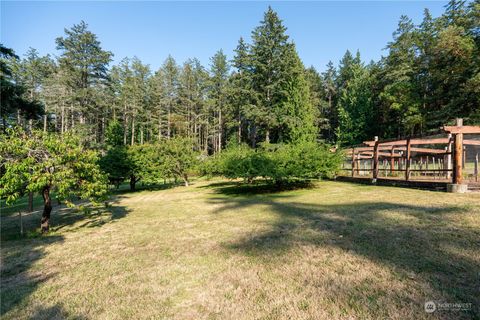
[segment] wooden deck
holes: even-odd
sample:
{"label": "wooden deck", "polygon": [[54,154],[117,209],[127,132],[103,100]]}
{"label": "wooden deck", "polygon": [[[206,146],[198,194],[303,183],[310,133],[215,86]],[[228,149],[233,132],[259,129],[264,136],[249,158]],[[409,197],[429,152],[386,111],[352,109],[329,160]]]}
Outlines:
{"label": "wooden deck", "polygon": [[[403,179],[399,178],[389,177],[382,177],[376,179],[376,185],[385,186],[405,187],[410,188],[421,189],[426,190],[447,191],[447,185],[453,183],[449,180],[431,180],[415,179],[407,181]],[[364,176],[357,176],[353,177],[349,176],[337,176],[335,180],[340,181],[352,182],[366,184],[372,184],[372,178]],[[468,182],[468,187],[469,191],[475,191],[480,192],[480,182],[475,182],[471,181],[473,182]]]}

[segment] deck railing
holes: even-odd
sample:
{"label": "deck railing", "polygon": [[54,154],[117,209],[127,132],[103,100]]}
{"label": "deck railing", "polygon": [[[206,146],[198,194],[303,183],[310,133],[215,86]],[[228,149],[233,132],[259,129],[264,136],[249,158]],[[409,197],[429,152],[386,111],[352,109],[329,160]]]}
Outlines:
{"label": "deck railing", "polygon": [[343,174],[353,177],[369,177],[375,181],[380,178],[403,180],[442,181],[460,185],[466,182],[479,182],[480,126],[463,126],[463,120],[458,118],[455,126],[443,126],[438,135],[426,137],[410,137],[398,140],[387,140],[381,141],[376,137],[371,141],[366,141],[361,145],[346,149],[347,159],[342,168]]}

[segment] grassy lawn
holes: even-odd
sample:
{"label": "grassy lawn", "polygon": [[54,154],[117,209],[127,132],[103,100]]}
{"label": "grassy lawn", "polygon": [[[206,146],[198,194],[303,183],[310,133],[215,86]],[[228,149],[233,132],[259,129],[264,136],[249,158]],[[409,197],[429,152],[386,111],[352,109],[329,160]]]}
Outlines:
{"label": "grassy lawn", "polygon": [[[321,182],[308,189],[269,193],[262,189],[238,188],[235,184],[219,181],[197,181],[192,186],[116,195],[111,208],[92,211],[87,215],[56,207],[52,217],[53,231],[49,236],[12,240],[9,234],[17,231],[18,218],[14,215],[2,215],[1,313],[3,319],[304,319],[480,319],[480,194],[452,194],[386,187],[367,186],[336,182]],[[469,311],[437,311],[432,315],[425,313],[424,302],[472,303]],[[39,224],[40,212],[35,212],[24,217],[27,227]]]}

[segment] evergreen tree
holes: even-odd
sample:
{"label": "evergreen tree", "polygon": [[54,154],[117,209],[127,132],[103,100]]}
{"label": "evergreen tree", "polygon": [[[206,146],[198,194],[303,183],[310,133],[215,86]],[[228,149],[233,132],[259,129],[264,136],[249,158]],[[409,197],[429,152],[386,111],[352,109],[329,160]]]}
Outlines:
{"label": "evergreen tree", "polygon": [[286,58],[288,47],[293,45],[288,42],[288,37],[285,33],[286,29],[277,15],[270,6],[265,13],[263,21],[256,27],[252,33],[251,57],[252,68],[252,86],[256,94],[256,99],[255,122],[263,127],[264,140],[269,143],[271,132],[279,127],[277,114],[274,112],[279,110],[279,106],[285,101],[284,91],[282,90],[285,86],[287,66],[285,65],[287,61]]}
{"label": "evergreen tree", "polygon": [[31,120],[38,119],[41,114],[43,114],[43,105],[33,96],[30,98],[28,94],[28,90],[18,78],[20,74],[12,71],[12,67],[18,66],[18,58],[12,49],[7,48],[0,44],[0,100],[1,98],[0,110],[2,121],[2,127],[3,131],[15,123],[25,127],[26,125],[24,120]]}
{"label": "evergreen tree", "polygon": [[371,91],[371,78],[369,70],[361,62],[359,55],[354,59],[350,59],[351,54],[347,51],[342,64],[339,70],[339,74],[342,75],[342,83],[339,90],[338,105],[338,127],[336,128],[337,144],[346,145],[358,144],[370,138],[370,128],[374,119],[373,101]]}
{"label": "evergreen tree", "polygon": [[296,52],[294,44],[288,41],[286,30],[277,14],[269,7],[260,25],[252,31],[251,62],[252,88],[255,92],[255,103],[257,109],[254,114],[255,122],[263,126],[265,142],[270,142],[271,134],[275,141],[285,141],[303,138],[311,139],[314,135],[313,122],[315,118],[314,111],[310,103],[310,95],[305,78],[304,68]]}
{"label": "evergreen tree", "polygon": [[322,135],[327,141],[332,142],[335,140],[334,130],[338,124],[338,116],[336,108],[335,109],[337,94],[337,73],[336,69],[331,61],[327,65],[327,69],[322,74],[322,114],[324,114],[327,119],[327,122],[323,128]]}
{"label": "evergreen tree", "polygon": [[256,139],[255,108],[254,103],[255,93],[252,87],[252,66],[251,57],[249,53],[249,47],[241,36],[235,51],[235,55],[232,64],[236,71],[231,75],[230,79],[229,102],[231,119],[232,123],[231,127],[236,128],[237,141],[239,144],[244,136],[248,139],[253,147],[255,147]]}
{"label": "evergreen tree", "polygon": [[100,118],[99,114],[102,110],[98,107],[99,104],[95,90],[102,86],[107,85],[108,73],[108,65],[113,55],[111,52],[102,49],[100,42],[95,34],[89,31],[86,22],[82,21],[69,29],[65,29],[65,37],[59,37],[56,39],[57,49],[61,51],[59,59],[59,65],[63,72],[65,83],[71,96],[71,107],[75,109],[75,115],[81,125],[88,125],[88,134],[95,133],[95,139],[97,139],[100,122]]}
{"label": "evergreen tree", "polygon": [[210,79],[210,87],[209,94],[215,126],[214,133],[212,140],[214,153],[219,153],[224,142],[224,126],[225,122],[224,118],[226,113],[227,105],[226,107],[227,99],[227,88],[229,73],[229,66],[226,56],[221,49],[211,58]]}
{"label": "evergreen tree", "polygon": [[178,81],[179,69],[177,64],[175,60],[169,55],[162,66],[161,70],[163,82],[163,89],[164,95],[162,100],[162,104],[166,111],[166,136],[170,139],[173,135],[173,125],[174,119],[173,114],[177,111],[178,97]]}
{"label": "evergreen tree", "polygon": [[383,76],[385,82],[385,86],[381,96],[388,109],[390,115],[389,124],[393,129],[391,133],[400,136],[421,131],[424,125],[424,121],[421,113],[418,94],[418,90],[414,79],[416,72],[416,66],[415,27],[410,19],[406,16],[402,16],[398,25],[398,29],[394,32],[394,41],[388,44],[389,54],[384,61],[385,69]]}

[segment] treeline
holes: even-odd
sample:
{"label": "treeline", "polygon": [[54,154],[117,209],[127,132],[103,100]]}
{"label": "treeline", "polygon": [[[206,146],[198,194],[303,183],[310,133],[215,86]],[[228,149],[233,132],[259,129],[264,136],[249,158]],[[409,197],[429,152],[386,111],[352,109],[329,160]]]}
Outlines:
{"label": "treeline", "polygon": [[208,154],[218,153],[231,140],[254,147],[263,142],[277,143],[304,140],[316,140],[342,145],[359,143],[376,135],[385,138],[428,133],[457,117],[462,117],[472,124],[480,122],[480,0],[469,2],[453,0],[446,7],[444,14],[434,19],[426,9],[423,21],[417,26],[407,17],[402,16],[391,42],[387,44],[388,54],[379,61],[364,64],[359,53],[346,52],[337,67],[330,61],[325,72],[319,74],[313,67],[305,68],[286,32],[286,28],[275,12],[269,8],[259,26],[252,31],[251,44],[240,39],[231,61],[220,49],[211,59],[209,66],[203,66],[198,59],[190,59],[180,65],[170,55],[156,72],[137,58],[126,58],[117,65],[109,67],[114,54],[102,48],[101,43],[84,22],[65,30],[65,34],[55,40],[59,51],[58,58],[42,57],[32,48],[22,59],[2,46],[2,129],[18,124],[29,130],[34,127],[61,133],[73,131],[81,135],[85,144],[93,148],[105,149],[107,128],[112,121],[119,122],[123,145],[134,145],[177,137],[192,139],[194,150]]}

